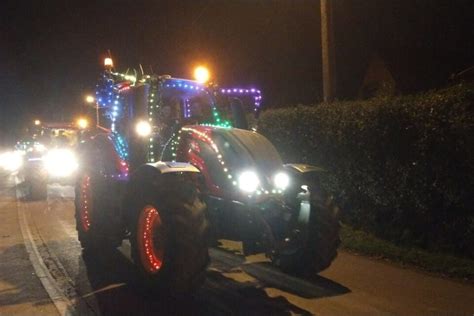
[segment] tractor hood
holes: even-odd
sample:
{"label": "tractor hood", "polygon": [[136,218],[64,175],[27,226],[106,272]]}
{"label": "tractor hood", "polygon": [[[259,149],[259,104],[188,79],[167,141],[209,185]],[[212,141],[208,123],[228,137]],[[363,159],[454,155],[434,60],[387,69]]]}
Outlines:
{"label": "tractor hood", "polygon": [[241,170],[252,169],[262,176],[268,179],[274,175],[276,171],[281,171],[283,167],[283,163],[279,154],[273,145],[263,136],[255,132],[246,130],[233,128],[229,129],[225,128],[215,128],[212,133],[212,137],[226,161],[232,168]]}

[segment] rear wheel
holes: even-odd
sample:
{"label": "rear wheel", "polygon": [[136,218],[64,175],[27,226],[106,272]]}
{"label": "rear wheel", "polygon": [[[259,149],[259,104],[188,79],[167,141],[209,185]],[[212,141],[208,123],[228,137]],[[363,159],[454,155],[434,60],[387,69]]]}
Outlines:
{"label": "rear wheel", "polygon": [[169,294],[182,294],[187,293],[200,286],[204,279],[205,271],[209,260],[207,242],[208,236],[208,225],[205,215],[206,206],[199,198],[194,186],[181,175],[168,174],[158,176],[164,181],[159,181],[163,186],[150,187],[143,184],[139,187],[149,187],[135,194],[131,207],[132,214],[130,222],[132,257],[138,268],[141,278],[141,285],[144,285],[147,291],[162,291]]}
{"label": "rear wheel", "polygon": [[103,178],[92,173],[84,173],[78,177],[75,189],[75,209],[76,227],[78,234],[78,238],[82,247],[86,249],[111,248],[119,246],[121,242],[120,236],[111,232],[117,231],[117,227],[111,227],[115,221],[111,220],[108,216],[113,216],[110,203],[107,203],[107,197],[111,195],[110,192],[106,192],[107,187]]}

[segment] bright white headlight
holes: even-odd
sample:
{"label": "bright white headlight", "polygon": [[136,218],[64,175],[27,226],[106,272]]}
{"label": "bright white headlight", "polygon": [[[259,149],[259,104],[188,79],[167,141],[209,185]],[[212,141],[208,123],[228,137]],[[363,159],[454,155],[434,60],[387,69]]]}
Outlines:
{"label": "bright white headlight", "polygon": [[34,144],[34,146],[33,146],[36,151],[40,152],[44,152],[46,149],[46,148],[43,144],[37,143],[38,144]]}
{"label": "bright white headlight", "polygon": [[11,152],[7,152],[0,155],[0,167],[1,167],[8,171],[13,172],[19,170],[23,163],[23,156],[21,152],[17,151],[13,151]]}
{"label": "bright white headlight", "polygon": [[60,177],[66,177],[70,175],[76,171],[78,167],[78,162],[74,152],[68,149],[54,149],[49,151],[44,158],[44,165],[47,171],[51,176]]}
{"label": "bright white headlight", "polygon": [[252,171],[246,171],[242,173],[241,173],[238,178],[238,184],[240,189],[245,192],[250,193],[256,191],[259,185],[259,179],[256,173]]}
{"label": "bright white headlight", "polygon": [[282,172],[278,172],[274,177],[274,185],[277,189],[281,190],[285,190],[288,186],[290,181],[289,177],[286,173]]}
{"label": "bright white headlight", "polygon": [[145,121],[140,121],[136,124],[135,129],[136,133],[140,136],[142,137],[146,137],[150,135],[152,131],[152,128],[149,122]]}

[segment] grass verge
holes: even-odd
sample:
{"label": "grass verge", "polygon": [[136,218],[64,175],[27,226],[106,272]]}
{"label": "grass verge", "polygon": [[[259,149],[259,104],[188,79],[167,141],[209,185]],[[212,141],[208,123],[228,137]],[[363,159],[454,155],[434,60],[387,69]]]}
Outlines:
{"label": "grass verge", "polygon": [[396,245],[393,243],[379,238],[369,233],[355,229],[347,225],[343,224],[341,230],[341,247],[347,250],[370,256],[387,259],[402,265],[410,265],[426,271],[446,276],[463,279],[472,282],[474,281],[474,260],[458,257],[451,255],[439,253],[435,253],[424,250],[413,248],[407,248]]}

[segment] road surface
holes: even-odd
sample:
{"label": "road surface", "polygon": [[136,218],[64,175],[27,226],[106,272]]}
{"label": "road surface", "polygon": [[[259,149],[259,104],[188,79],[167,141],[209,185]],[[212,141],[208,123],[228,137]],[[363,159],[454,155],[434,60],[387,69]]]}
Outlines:
{"label": "road surface", "polygon": [[75,228],[73,201],[73,188],[69,186],[49,185],[47,201],[28,202],[21,200],[21,189],[15,188],[16,176],[3,174],[0,178],[0,315],[208,315],[230,315],[234,314],[255,315],[474,315],[474,286],[398,267],[385,262],[341,252],[330,268],[311,279],[300,279],[286,275],[272,268],[264,257],[260,255],[244,258],[241,254],[240,243],[223,241],[220,247],[210,249],[211,261],[204,286],[193,297],[181,298],[151,297],[141,291],[139,285],[135,284],[132,265],[129,259],[130,247],[127,241],[117,250],[93,256],[83,253],[77,239]]}

